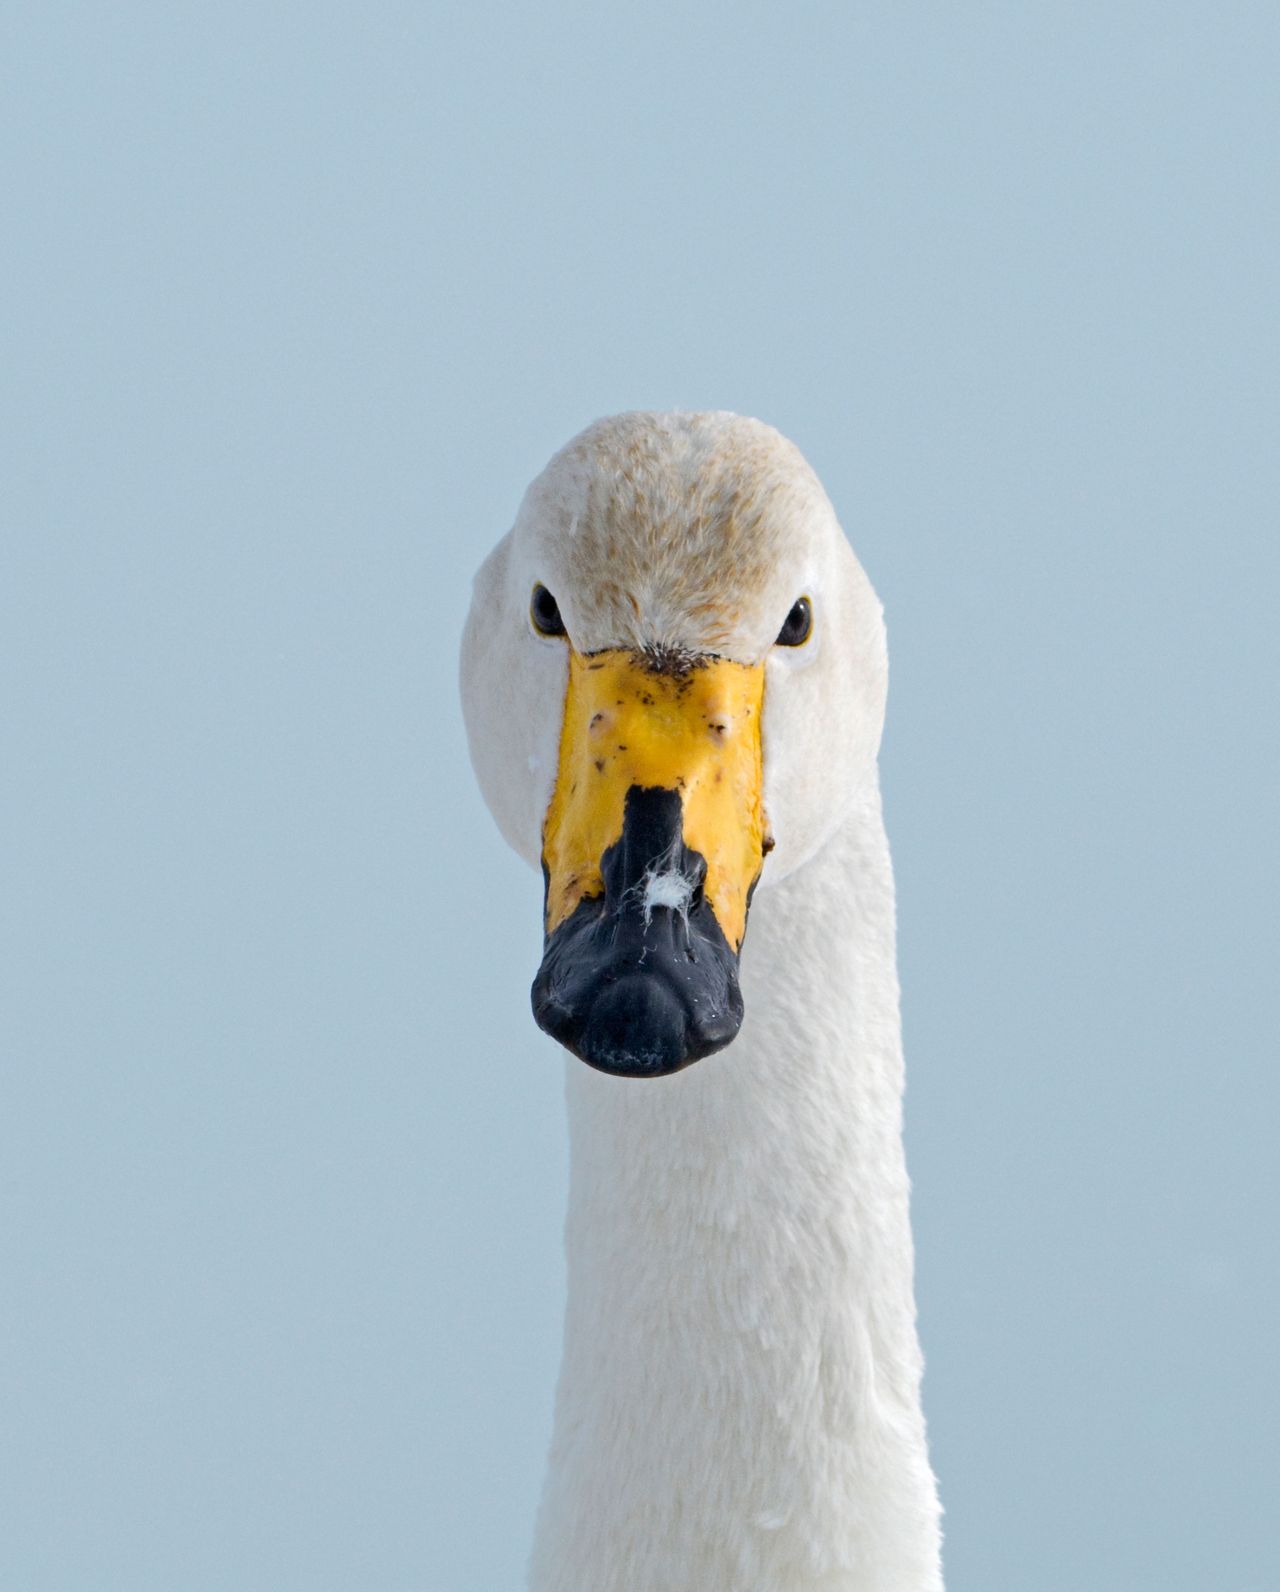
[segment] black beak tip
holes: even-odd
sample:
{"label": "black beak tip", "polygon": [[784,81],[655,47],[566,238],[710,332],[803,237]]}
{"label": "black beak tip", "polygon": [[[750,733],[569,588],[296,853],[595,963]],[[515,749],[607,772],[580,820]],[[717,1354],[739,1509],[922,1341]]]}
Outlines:
{"label": "black beak tip", "polygon": [[582,1012],[557,1004],[542,980],[536,981],[532,992],[534,1016],[540,1027],[583,1061],[601,1072],[620,1077],[652,1078],[670,1075],[723,1048],[736,1036],[742,1020],[741,998],[730,999],[724,1011],[692,1021],[676,988],[646,973],[633,971],[602,986]]}
{"label": "black beak tip", "polygon": [[[681,840],[682,807],[678,791],[632,787],[627,794],[622,835],[602,856],[603,894],[585,896],[546,939],[542,963],[530,994],[537,1025],[594,1069],[616,1076],[644,1078],[664,1077],[727,1046],[738,1033],[743,1014],[735,949],[729,945],[701,888],[707,872],[705,860]],[[640,905],[643,882],[657,868],[682,874],[692,899],[686,908]]]}
{"label": "black beak tip", "polygon": [[688,1052],[687,1027],[681,1002],[669,986],[638,973],[620,979],[603,989],[593,1005],[579,1041],[578,1055],[596,1069],[618,1076],[655,1077],[674,1073],[694,1059]]}

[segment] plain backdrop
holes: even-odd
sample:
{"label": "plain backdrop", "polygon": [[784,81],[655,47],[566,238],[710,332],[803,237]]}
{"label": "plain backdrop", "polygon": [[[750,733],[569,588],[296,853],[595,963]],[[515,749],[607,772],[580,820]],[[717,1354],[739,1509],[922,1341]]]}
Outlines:
{"label": "plain backdrop", "polygon": [[726,407],[770,419],[806,450],[887,607],[893,678],[883,772],[897,871],[926,1406],[945,1505],[950,1592],[1269,1592],[1275,1583],[1277,1258],[1277,333],[1280,14],[1273,5],[1099,4],[75,4],[47,0],[0,10],[0,700],[0,1586],[30,1592],[506,1592],[520,1586],[549,1428],[563,1296],[563,1061],[527,1010],[539,948],[539,881],[504,850],[471,782],[456,697],[456,648],[472,572],[550,452],[595,415],[629,407]]}

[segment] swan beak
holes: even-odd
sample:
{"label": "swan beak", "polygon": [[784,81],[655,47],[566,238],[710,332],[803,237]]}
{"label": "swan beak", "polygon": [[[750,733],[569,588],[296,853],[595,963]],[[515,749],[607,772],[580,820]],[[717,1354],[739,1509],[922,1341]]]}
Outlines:
{"label": "swan beak", "polygon": [[765,668],[706,657],[609,651],[586,655],[571,653],[556,786],[543,831],[546,949],[531,995],[537,1023],[579,1057],[607,1073],[651,1077],[670,1073],[729,1044],[739,1029],[743,1010],[737,970],[750,899],[768,847],[763,816],[761,722]]}

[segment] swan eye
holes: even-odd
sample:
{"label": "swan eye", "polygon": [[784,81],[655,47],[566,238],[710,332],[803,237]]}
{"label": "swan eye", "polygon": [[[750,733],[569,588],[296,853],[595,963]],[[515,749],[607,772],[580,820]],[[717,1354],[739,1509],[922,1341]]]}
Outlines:
{"label": "swan eye", "polygon": [[781,646],[796,647],[802,645],[809,639],[813,624],[812,606],[809,598],[801,596],[792,607],[776,639],[776,644]]}
{"label": "swan eye", "polygon": [[544,585],[538,584],[534,587],[530,611],[532,623],[537,632],[545,636],[565,636],[566,630],[555,598]]}

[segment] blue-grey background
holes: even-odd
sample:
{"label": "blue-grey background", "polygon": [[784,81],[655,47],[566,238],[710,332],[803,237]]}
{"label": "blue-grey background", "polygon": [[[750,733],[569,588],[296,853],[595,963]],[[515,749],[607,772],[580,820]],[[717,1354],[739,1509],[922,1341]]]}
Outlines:
{"label": "blue-grey background", "polygon": [[898,873],[920,1306],[952,1592],[1262,1592],[1275,1586],[1276,1256],[1277,96],[1280,15],[1271,4],[423,4],[63,5],[5,6],[0,23],[3,956],[0,960],[0,1584],[17,1592],[499,1592],[519,1586],[547,1438],[558,1347],[565,1164],[561,1063],[526,1009],[539,943],[539,883],[504,851],[471,784],[456,701],[454,656],[471,574],[550,451],[598,413],[636,406],[729,407],[771,419],[810,455],[887,606],[894,674],[883,772]]}

